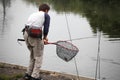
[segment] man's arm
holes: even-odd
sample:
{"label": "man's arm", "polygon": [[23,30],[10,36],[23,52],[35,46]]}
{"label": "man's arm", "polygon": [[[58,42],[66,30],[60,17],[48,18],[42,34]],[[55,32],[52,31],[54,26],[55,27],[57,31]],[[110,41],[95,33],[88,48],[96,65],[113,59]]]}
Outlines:
{"label": "man's arm", "polygon": [[44,37],[42,38],[45,40],[47,40],[47,36],[49,31],[50,20],[50,16],[46,13],[45,14],[45,19],[43,32]]}

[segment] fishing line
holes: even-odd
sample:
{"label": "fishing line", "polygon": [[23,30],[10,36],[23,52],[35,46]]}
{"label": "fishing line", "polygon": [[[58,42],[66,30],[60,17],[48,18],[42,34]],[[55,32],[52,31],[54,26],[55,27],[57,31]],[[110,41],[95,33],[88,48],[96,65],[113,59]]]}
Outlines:
{"label": "fishing line", "polygon": [[[72,43],[72,40],[70,30],[67,17],[66,11],[65,14],[65,15],[67,27],[69,35],[70,40]],[[79,75],[79,73],[77,63],[76,58],[74,56],[74,60],[76,71],[78,80],[80,80]],[[65,8],[63,9],[65,10]]]}

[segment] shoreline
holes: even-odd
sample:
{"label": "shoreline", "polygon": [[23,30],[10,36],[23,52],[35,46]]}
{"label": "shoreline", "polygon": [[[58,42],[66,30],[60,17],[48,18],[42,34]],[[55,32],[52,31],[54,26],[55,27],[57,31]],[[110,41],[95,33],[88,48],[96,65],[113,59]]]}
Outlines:
{"label": "shoreline", "polygon": [[[44,79],[45,77],[45,80],[95,80],[90,78],[79,76],[79,77],[75,75],[68,74],[57,72],[45,70],[40,70],[40,74],[43,74],[41,75]],[[12,74],[16,75],[14,74],[19,74],[23,75],[25,73],[26,69],[26,67],[13,64],[6,63],[2,62],[0,62],[0,75],[14,75]]]}

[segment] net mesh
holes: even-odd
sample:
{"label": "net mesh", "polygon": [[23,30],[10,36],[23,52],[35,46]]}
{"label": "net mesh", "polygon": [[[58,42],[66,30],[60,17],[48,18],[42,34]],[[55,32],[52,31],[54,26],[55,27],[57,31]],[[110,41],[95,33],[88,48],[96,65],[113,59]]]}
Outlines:
{"label": "net mesh", "polygon": [[78,53],[79,49],[71,43],[70,43],[66,41],[59,41],[57,42],[56,51],[58,56],[62,59],[67,62],[69,61]]}

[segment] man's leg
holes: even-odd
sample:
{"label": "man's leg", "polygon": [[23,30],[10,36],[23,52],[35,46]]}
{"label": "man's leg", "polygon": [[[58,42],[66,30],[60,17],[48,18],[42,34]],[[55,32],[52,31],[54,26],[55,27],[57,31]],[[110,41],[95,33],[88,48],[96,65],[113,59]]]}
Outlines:
{"label": "man's leg", "polygon": [[30,43],[31,39],[30,37],[29,39],[27,32],[25,31],[24,35],[23,35],[27,46],[30,52],[30,58],[29,65],[25,74],[23,78],[27,80],[29,80],[31,78],[31,74],[32,74],[35,62],[33,50],[33,45],[32,47]]}
{"label": "man's leg", "polygon": [[29,75],[31,75],[32,74],[35,62],[35,61],[32,51],[30,57],[29,65],[27,69],[27,72],[25,72]]}
{"label": "man's leg", "polygon": [[35,78],[39,78],[40,76],[40,70],[42,62],[42,55],[41,57],[37,57],[35,58],[35,62],[33,72],[31,76]]}
{"label": "man's leg", "polygon": [[33,49],[35,62],[33,71],[31,76],[35,78],[39,78],[40,76],[40,69],[42,64],[43,54],[44,44],[42,40],[38,39],[36,39],[36,42],[37,44]]}

